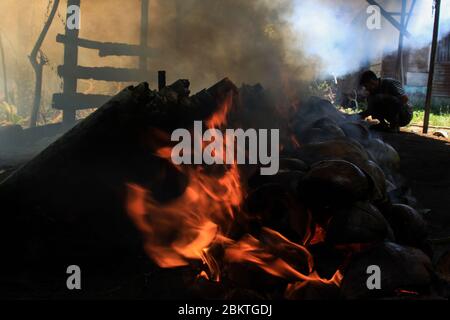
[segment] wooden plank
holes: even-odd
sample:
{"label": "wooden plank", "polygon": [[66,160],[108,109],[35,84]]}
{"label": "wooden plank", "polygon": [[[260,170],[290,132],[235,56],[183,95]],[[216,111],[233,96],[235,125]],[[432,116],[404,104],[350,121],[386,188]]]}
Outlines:
{"label": "wooden plank", "polygon": [[396,70],[396,58],[395,54],[391,54],[383,57],[382,64],[382,69],[381,76],[385,78],[395,78],[397,77]]}
{"label": "wooden plank", "polygon": [[435,67],[435,72],[433,86],[433,96],[440,97],[445,97],[450,98],[450,63],[437,63]]}
{"label": "wooden plank", "polygon": [[[149,13],[148,15],[149,5],[149,0],[141,0],[141,17],[140,44],[142,48],[147,47],[148,39]],[[147,56],[143,55],[141,55],[139,59],[139,69],[145,71],[147,70]]]}
{"label": "wooden plank", "polygon": [[402,0],[401,8],[400,29],[398,46],[397,57],[396,66],[397,76],[402,86],[405,84],[404,77],[404,69],[403,64],[404,56],[403,52],[404,34],[407,28],[406,23],[405,25],[406,17],[406,10],[407,2],[406,0]]}
{"label": "wooden plank", "polygon": [[79,79],[90,79],[102,81],[132,82],[137,82],[144,81],[148,80],[148,75],[144,74],[141,70],[137,69],[118,68],[108,67],[91,67],[77,66],[74,68],[70,68],[64,65],[58,67],[58,75],[64,78],[69,77],[73,77]]}
{"label": "wooden plank", "polygon": [[39,115],[39,111],[41,103],[42,93],[43,71],[44,65],[48,63],[47,59],[41,50],[42,45],[47,35],[57,11],[59,6],[60,0],[55,0],[53,2],[51,11],[47,18],[35,44],[33,47],[29,57],[30,62],[33,68],[35,75],[35,88],[34,93],[33,104],[31,112],[29,126],[32,127],[36,127]]}
{"label": "wooden plank", "polygon": [[[152,57],[157,54],[156,49],[149,47],[143,47],[139,45],[133,45],[120,43],[104,42],[90,40],[82,38],[78,38],[75,43],[80,47],[89,49],[98,50],[100,57],[113,56],[143,56]],[[56,37],[56,42],[65,44],[69,41],[66,36],[62,34],[58,34]]]}
{"label": "wooden plank", "polygon": [[71,94],[58,93],[53,95],[53,108],[57,109],[62,110],[73,107],[78,110],[84,109],[95,108],[100,107],[110,99],[113,97],[106,95],[89,94],[89,95],[79,93]]}
{"label": "wooden plank", "polygon": [[424,120],[423,131],[424,134],[428,133],[429,119],[430,118],[431,106],[433,90],[433,83],[435,71],[435,67],[437,50],[439,29],[440,11],[441,0],[435,0],[435,13],[434,22],[432,43],[430,59],[430,65],[426,97],[425,106]]}
{"label": "wooden plank", "polygon": [[438,49],[438,53],[437,62],[440,63],[450,63],[450,35],[448,35],[439,42]]}
{"label": "wooden plank", "polygon": [[166,87],[166,71],[162,70],[160,71],[158,71],[158,89],[161,90]]}
{"label": "wooden plank", "polygon": [[[76,93],[77,89],[77,81],[76,77],[70,71],[75,69],[78,63],[78,51],[77,40],[79,36],[79,30],[75,28],[76,29],[70,30],[66,24],[65,33],[67,40],[64,46],[64,64],[67,71],[66,75],[63,80],[63,92],[66,94],[71,94]],[[68,126],[71,126],[76,120],[76,112],[75,108],[66,108],[63,114],[63,123]],[[80,7],[80,0],[67,0],[67,6],[68,8],[73,5]],[[69,12],[67,12],[66,21],[68,20],[69,16]]]}

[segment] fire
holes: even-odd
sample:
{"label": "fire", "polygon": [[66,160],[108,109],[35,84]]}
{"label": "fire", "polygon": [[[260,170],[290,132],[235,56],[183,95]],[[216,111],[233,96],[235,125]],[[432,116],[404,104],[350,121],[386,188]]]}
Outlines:
{"label": "fire", "polygon": [[[211,175],[202,166],[194,167],[178,166],[178,169],[188,177],[189,184],[181,196],[167,204],[162,205],[152,197],[152,193],[134,184],[128,184],[128,198],[127,207],[129,215],[143,235],[145,252],[162,268],[170,268],[188,265],[191,260],[201,260],[212,269],[214,269],[214,263],[208,256],[208,248],[215,243],[222,241],[233,220],[234,212],[238,210],[243,200],[243,191],[241,187],[240,175],[236,164],[224,168],[224,173],[218,177]],[[228,95],[216,113],[207,122],[208,127],[223,125],[232,104],[232,95]],[[170,161],[171,147],[163,146],[156,150],[157,155]]]}
{"label": "fire", "polygon": [[[268,228],[263,228],[264,238],[270,238],[264,243],[250,235],[245,236],[239,241],[228,247],[225,252],[225,259],[229,262],[241,262],[253,264],[271,275],[282,278],[287,279],[291,282],[300,281],[318,281],[325,284],[334,284],[339,286],[342,279],[341,271],[337,271],[331,280],[322,279],[314,270],[313,258],[306,248],[290,241],[279,233]],[[305,266],[303,266],[307,274],[302,273],[298,270],[290,263],[275,254],[285,250],[286,245],[304,256],[297,256],[296,262],[304,262]]]}
{"label": "fire", "polygon": [[320,243],[325,241],[326,231],[318,224],[316,224],[315,228],[314,237],[311,239],[309,244],[313,245],[314,244]]}
{"label": "fire", "polygon": [[208,128],[219,128],[225,125],[227,120],[227,117],[232,107],[233,103],[233,97],[232,93],[229,93],[213,115],[209,118],[206,124]]}
{"label": "fire", "polygon": [[150,192],[136,185],[129,184],[128,211],[130,216],[144,237],[146,253],[160,266],[166,268],[188,265],[190,260],[204,260],[205,250],[213,244],[219,234],[225,234],[230,225],[234,215],[234,211],[238,209],[242,201],[243,196],[239,181],[239,175],[237,167],[233,167],[220,178],[209,177],[201,168],[187,170],[190,183],[183,195],[166,205],[162,205],[153,199]]}
{"label": "fire", "polygon": [[225,260],[229,262],[246,262],[257,266],[269,274],[282,278],[293,280],[306,280],[308,277],[302,274],[281,258],[275,256],[267,250],[261,242],[252,236],[248,235],[243,238],[226,249],[225,254]]}
{"label": "fire", "polygon": [[[209,168],[201,166],[176,166],[190,181],[181,196],[167,203],[161,204],[153,197],[151,192],[135,184],[128,184],[127,213],[143,235],[145,253],[161,268],[171,268],[190,265],[194,261],[203,261],[204,269],[197,276],[214,281],[220,281],[220,273],[224,264],[239,263],[250,264],[274,276],[286,279],[293,283],[307,281],[317,281],[339,285],[341,277],[339,270],[331,280],[322,279],[314,270],[313,259],[306,247],[292,242],[276,231],[264,227],[257,238],[248,234],[239,239],[231,239],[229,232],[235,222],[238,214],[242,214],[241,208],[245,195],[238,165],[231,165]],[[233,104],[233,95],[227,95],[215,114],[205,124],[210,128],[216,128],[224,125]],[[169,142],[157,148],[155,154],[170,161],[171,149]],[[218,260],[211,251],[214,246],[223,247],[223,256]]]}

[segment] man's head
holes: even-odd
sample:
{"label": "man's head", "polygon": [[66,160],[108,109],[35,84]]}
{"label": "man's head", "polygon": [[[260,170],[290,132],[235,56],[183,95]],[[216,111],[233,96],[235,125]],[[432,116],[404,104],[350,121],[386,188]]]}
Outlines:
{"label": "man's head", "polygon": [[369,70],[364,72],[361,76],[360,81],[360,85],[366,88],[366,90],[370,92],[371,93],[373,93],[378,89],[379,85],[379,79],[376,74],[372,71]]}

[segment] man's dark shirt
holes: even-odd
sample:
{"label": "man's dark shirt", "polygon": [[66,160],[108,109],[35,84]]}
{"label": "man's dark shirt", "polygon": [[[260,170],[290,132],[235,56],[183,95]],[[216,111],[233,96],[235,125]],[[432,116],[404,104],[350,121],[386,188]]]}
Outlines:
{"label": "man's dark shirt", "polygon": [[380,85],[377,91],[378,92],[372,93],[375,94],[385,94],[395,96],[401,98],[401,97],[406,95],[406,93],[403,87],[400,82],[394,79],[390,78],[381,78],[380,81]]}
{"label": "man's dark shirt", "polygon": [[[407,103],[402,103],[402,97],[406,96],[406,92],[400,82],[394,79],[390,78],[379,78],[380,83],[378,89],[374,92],[369,95],[368,100],[375,97],[388,96],[396,98],[398,100],[398,104],[401,104],[400,111],[400,117],[406,120],[408,123],[412,117],[412,107]],[[372,105],[369,103],[368,109],[359,114],[363,117],[366,117],[370,115],[374,115],[378,111],[374,108],[377,108],[377,105]]]}

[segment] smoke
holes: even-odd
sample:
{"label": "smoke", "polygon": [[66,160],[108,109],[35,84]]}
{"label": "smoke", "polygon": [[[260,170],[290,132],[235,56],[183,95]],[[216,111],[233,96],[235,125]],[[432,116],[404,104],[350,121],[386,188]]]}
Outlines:
{"label": "smoke", "polygon": [[[369,4],[364,0],[150,0],[149,45],[156,49],[148,64],[148,81],[153,88],[157,87],[156,78],[157,70],[167,70],[168,83],[181,78],[191,79],[193,92],[206,87],[227,76],[238,84],[245,83],[261,83],[266,87],[293,93],[304,87],[304,83],[319,77],[341,76],[357,70],[368,62],[396,50],[398,43],[398,31],[382,18],[381,30],[368,30],[366,23],[369,16],[366,11]],[[18,70],[26,69],[31,80],[33,74],[27,57],[44,23],[49,0],[38,0],[28,3],[12,0],[0,0],[0,12],[5,13],[0,20],[0,28],[6,40],[6,58],[11,79],[19,77]],[[82,25],[79,36],[93,40],[137,44],[139,40],[140,1],[102,0],[91,1],[81,0]],[[55,83],[46,90],[45,97],[51,98],[51,94],[59,90],[60,80],[56,73],[56,68],[63,61],[63,46],[55,42],[56,33],[64,33],[65,1],[62,0],[58,13],[42,49],[51,61],[45,68],[45,84]],[[420,48],[429,45],[433,25],[432,0],[418,0],[413,15],[409,23],[409,31],[413,36],[404,40],[407,47]],[[114,57],[100,58],[95,50],[79,49],[79,64],[86,66],[112,66],[126,68],[136,68],[138,60],[134,57]],[[81,80],[79,84],[79,92],[111,94],[121,88],[105,82]],[[441,38],[450,32],[450,0],[442,0],[441,19]],[[379,0],[380,4],[389,11],[399,11],[399,0]],[[16,83],[24,83],[23,79],[17,79]]]}
{"label": "smoke", "polygon": [[[407,43],[414,48],[426,46],[430,44],[434,22],[433,0],[419,0],[417,6],[416,15],[411,19],[410,30],[412,37],[408,39]],[[450,33],[450,0],[441,0],[439,39],[441,39]]]}
{"label": "smoke", "polygon": [[[361,0],[179,0],[150,1],[150,19],[149,44],[155,48],[155,54],[149,61],[149,83],[156,88],[156,71],[163,69],[167,71],[169,82],[182,78],[190,78],[194,92],[227,76],[237,83],[261,83],[267,87],[290,94],[303,87],[303,83],[319,77],[343,76],[359,69],[368,63],[397,50],[399,33],[386,19],[381,18],[381,29],[370,30],[367,26],[369,2]],[[83,4],[85,12],[83,36],[87,38],[102,34],[112,36],[114,41],[129,38],[136,42],[139,38],[139,1],[127,1],[126,16],[119,13],[114,1],[97,0]],[[410,20],[408,29],[412,36],[405,39],[405,47],[420,49],[429,45],[432,37],[433,21],[433,0],[417,0],[413,15]],[[442,0],[440,35],[444,36],[450,32],[450,0]],[[379,0],[379,4],[389,12],[400,12],[400,0]],[[126,68],[130,61],[122,58],[114,63]],[[87,64],[98,65],[92,53]],[[412,0],[407,0],[407,8],[411,6]],[[101,17],[106,14],[110,17],[106,20]]]}
{"label": "smoke", "polygon": [[152,66],[168,70],[168,76],[173,79],[186,77],[190,79],[195,88],[202,88],[227,76],[237,83],[261,83],[267,87],[287,89],[288,84],[293,87],[300,86],[302,82],[312,79],[316,73],[315,59],[305,57],[300,47],[294,45],[295,36],[288,21],[284,18],[292,8],[292,0],[277,0],[273,1],[263,0],[250,1],[244,0],[186,0],[156,1],[152,22],[151,41],[158,49],[158,57],[152,61]]}
{"label": "smoke", "polygon": [[[318,59],[320,66],[320,75],[326,77],[331,75],[342,76],[357,70],[368,62],[384,54],[392,53],[398,49],[399,32],[385,19],[381,19],[381,28],[372,30],[367,27],[367,21],[371,14],[367,13],[368,1],[362,0],[343,1],[339,0],[293,0],[293,12],[286,17],[296,34],[298,44],[302,49],[306,56]],[[433,0],[417,0],[414,12],[409,22],[408,30],[412,36],[405,39],[405,47],[419,49],[429,45],[431,41],[434,20],[433,9]],[[440,23],[440,39],[450,32],[450,0],[442,0]],[[389,12],[400,12],[401,1],[395,0],[377,1],[381,6]],[[412,0],[408,0],[406,8],[411,8]],[[395,17],[399,22],[399,17]]]}

